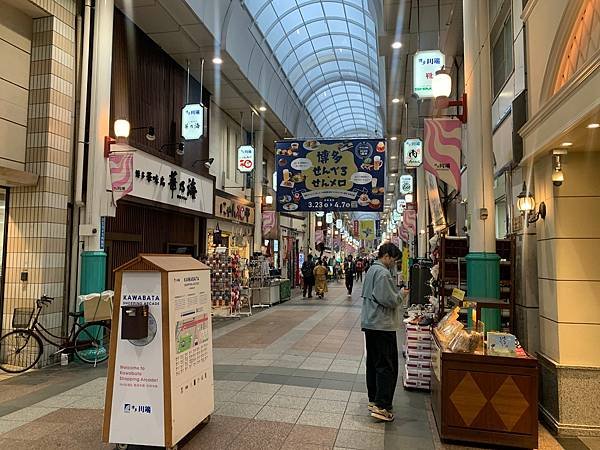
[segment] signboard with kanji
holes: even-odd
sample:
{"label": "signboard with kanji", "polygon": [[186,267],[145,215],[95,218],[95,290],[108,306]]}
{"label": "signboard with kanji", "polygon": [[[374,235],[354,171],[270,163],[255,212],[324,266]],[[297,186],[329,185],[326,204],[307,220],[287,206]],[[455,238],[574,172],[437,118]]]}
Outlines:
{"label": "signboard with kanji", "polygon": [[414,168],[418,167],[422,164],[423,160],[423,145],[421,140],[417,138],[405,140],[403,147],[403,156],[404,166],[407,168]]}
{"label": "signboard with kanji", "polygon": [[385,159],[386,145],[384,140],[362,139],[342,139],[340,140],[311,140],[299,141],[289,140],[276,142],[276,161],[278,186],[277,195],[277,211],[382,211],[385,191]]}
{"label": "signboard with kanji", "polygon": [[254,169],[255,161],[255,151],[253,147],[249,145],[243,145],[238,148],[238,168],[239,172],[245,173],[250,172]]}
{"label": "signboard with kanji", "polygon": [[412,175],[402,175],[400,178],[400,193],[404,195],[405,194],[407,194],[412,193],[413,189],[413,179]]}
{"label": "signboard with kanji", "polygon": [[433,78],[438,70],[442,69],[445,63],[445,56],[440,50],[428,50],[416,52],[413,59],[413,92],[421,98],[433,98],[432,85]]}
{"label": "signboard with kanji", "polygon": [[182,133],[181,131],[182,137],[186,140],[195,140],[202,137],[204,129],[204,111],[201,104],[187,104],[182,109],[182,121],[181,125]]}

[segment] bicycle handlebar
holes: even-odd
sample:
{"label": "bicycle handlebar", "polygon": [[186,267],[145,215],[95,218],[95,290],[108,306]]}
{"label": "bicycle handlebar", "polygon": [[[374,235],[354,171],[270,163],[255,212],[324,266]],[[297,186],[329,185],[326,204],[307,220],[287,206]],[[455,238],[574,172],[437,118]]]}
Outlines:
{"label": "bicycle handlebar", "polygon": [[38,307],[41,307],[46,304],[50,304],[54,299],[53,297],[45,296],[47,295],[42,295],[38,300],[37,298],[37,303]]}

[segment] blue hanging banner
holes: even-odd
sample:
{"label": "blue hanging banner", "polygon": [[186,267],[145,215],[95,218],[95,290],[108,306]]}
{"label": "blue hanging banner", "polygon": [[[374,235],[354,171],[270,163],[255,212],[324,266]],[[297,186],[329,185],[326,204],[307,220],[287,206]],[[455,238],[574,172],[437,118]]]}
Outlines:
{"label": "blue hanging banner", "polygon": [[276,142],[277,192],[277,211],[382,211],[384,205],[385,183],[385,166],[386,144],[384,140],[364,139],[343,139],[339,140],[308,140],[300,141],[288,140]]}

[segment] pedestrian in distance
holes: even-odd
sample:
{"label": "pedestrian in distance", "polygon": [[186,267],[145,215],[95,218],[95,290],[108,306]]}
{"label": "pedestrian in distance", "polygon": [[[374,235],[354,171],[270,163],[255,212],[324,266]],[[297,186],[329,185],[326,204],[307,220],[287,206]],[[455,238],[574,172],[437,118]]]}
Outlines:
{"label": "pedestrian in distance", "polygon": [[386,243],[380,246],[377,259],[366,273],[361,296],[363,301],[361,315],[361,328],[365,335],[366,347],[366,380],[368,395],[368,408],[372,417],[384,421],[390,422],[394,420],[394,415],[392,411],[392,404],[398,376],[398,351],[396,333],[400,328],[402,321],[401,316],[402,296],[392,276],[391,269],[401,255],[399,248],[391,243]]}
{"label": "pedestrian in distance", "polygon": [[356,280],[362,282],[362,276],[364,268],[364,261],[362,258],[358,258],[356,261],[355,265],[356,269]]}
{"label": "pedestrian in distance", "polygon": [[322,260],[318,260],[314,269],[314,275],[316,282],[316,293],[319,298],[324,298],[324,294],[328,291],[327,282],[328,268]]}
{"label": "pedestrian in distance", "polygon": [[349,296],[353,295],[352,294],[354,279],[355,272],[356,270],[352,255],[348,255],[344,264],[345,283]]}
{"label": "pedestrian in distance", "polygon": [[313,258],[310,253],[302,265],[301,269],[301,273],[303,278],[303,297],[306,297],[308,293],[308,298],[312,298],[312,291],[315,284],[315,279],[314,272],[315,264]]}

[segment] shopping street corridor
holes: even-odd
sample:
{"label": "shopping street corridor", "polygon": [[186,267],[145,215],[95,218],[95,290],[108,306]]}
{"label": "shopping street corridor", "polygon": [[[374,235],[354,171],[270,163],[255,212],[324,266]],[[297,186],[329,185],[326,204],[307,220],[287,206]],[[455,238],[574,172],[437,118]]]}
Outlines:
{"label": "shopping street corridor", "polygon": [[[323,449],[342,448],[365,449],[458,449],[463,447],[440,444],[435,430],[427,393],[404,391],[399,380],[394,403],[396,419],[393,423],[377,423],[368,415],[367,406],[363,336],[360,327],[360,283],[356,285],[352,298],[347,296],[342,283],[333,282],[325,300],[295,298],[291,301],[239,320],[216,321],[214,329],[215,412],[208,425],[199,427],[179,447],[187,449]],[[0,449],[106,449],[115,447],[101,442],[101,431],[106,375],[105,368],[91,368],[71,364],[67,367],[57,366],[16,376],[0,375]],[[556,449],[564,448],[540,425],[540,449]]]}

